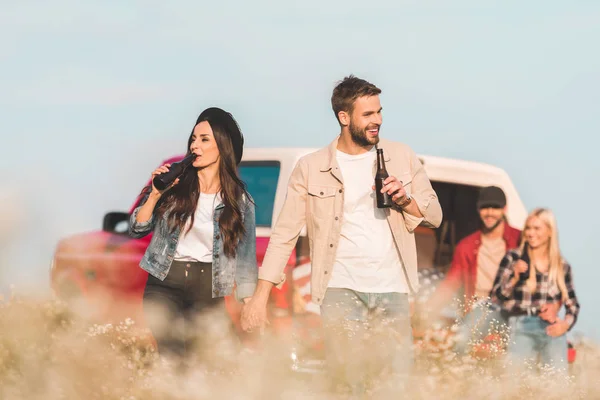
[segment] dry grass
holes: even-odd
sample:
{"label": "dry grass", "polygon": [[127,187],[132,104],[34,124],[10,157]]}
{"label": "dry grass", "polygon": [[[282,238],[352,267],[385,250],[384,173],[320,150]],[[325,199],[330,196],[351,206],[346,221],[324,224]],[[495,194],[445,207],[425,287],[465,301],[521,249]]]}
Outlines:
{"label": "dry grass", "polygon": [[[102,399],[113,400],[146,399],[263,399],[280,398],[289,399],[314,398],[319,399],[340,398],[328,392],[323,381],[317,378],[301,380],[289,370],[287,343],[266,336],[267,349],[260,352],[239,352],[234,339],[228,336],[227,322],[211,316],[211,328],[202,332],[212,345],[198,350],[203,356],[192,361],[186,370],[181,370],[168,360],[160,359],[149,344],[138,336],[132,321],[125,321],[118,325],[93,325],[77,317],[60,302],[53,300],[30,300],[13,298],[0,302],[0,398],[6,400]],[[416,399],[431,399],[600,398],[600,386],[597,376],[600,371],[600,352],[598,347],[584,341],[578,346],[578,358],[571,372],[572,376],[566,379],[549,370],[540,375],[529,371],[515,373],[497,363],[452,359],[449,350],[443,348],[433,357],[420,356],[417,371],[405,389],[398,389],[393,382],[379,381],[370,398],[395,398],[405,396]]]}

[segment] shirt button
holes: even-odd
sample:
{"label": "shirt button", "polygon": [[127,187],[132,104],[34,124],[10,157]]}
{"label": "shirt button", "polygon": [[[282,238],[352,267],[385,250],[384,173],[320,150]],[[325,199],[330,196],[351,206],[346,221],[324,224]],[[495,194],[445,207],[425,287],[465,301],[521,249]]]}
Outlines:
{"label": "shirt button", "polygon": [[339,218],[337,217],[335,217],[336,222]]}
{"label": "shirt button", "polygon": [[324,192],[320,192],[320,195],[324,195]]}
{"label": "shirt button", "polygon": [[339,193],[342,193],[343,190],[341,189],[339,189]]}
{"label": "shirt button", "polygon": [[331,249],[333,246],[333,244],[330,244]]}
{"label": "shirt button", "polygon": [[328,273],[328,271],[324,271],[324,274],[327,275]]}
{"label": "shirt button", "polygon": [[216,235],[215,238],[215,239],[219,240],[220,239],[220,235]]}

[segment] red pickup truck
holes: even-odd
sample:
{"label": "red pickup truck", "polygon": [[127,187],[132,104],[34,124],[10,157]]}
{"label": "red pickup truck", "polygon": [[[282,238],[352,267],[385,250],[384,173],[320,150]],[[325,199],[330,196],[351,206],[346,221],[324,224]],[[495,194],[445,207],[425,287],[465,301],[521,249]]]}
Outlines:
{"label": "red pickup truck", "polygon": [[[133,239],[127,236],[128,218],[140,199],[138,198],[127,212],[109,212],[103,217],[102,230],[78,234],[60,240],[56,248],[51,270],[51,283],[56,294],[63,298],[70,299],[92,318],[104,322],[115,322],[130,318],[143,328],[142,297],[147,275],[138,265],[150,240],[150,235],[140,239]],[[416,302],[425,301],[449,267],[455,245],[461,239],[478,228],[479,220],[475,205],[479,187],[492,184],[501,187],[507,195],[507,218],[515,226],[522,226],[526,217],[526,210],[509,176],[499,168],[484,164],[430,156],[419,156],[442,205],[444,220],[438,229],[418,227],[416,237],[421,288]],[[294,250],[289,259],[286,271],[288,278],[282,289],[273,289],[270,308],[272,328],[284,332],[294,331],[300,339],[291,353],[291,359],[296,370],[312,370],[311,365],[320,364],[322,359],[319,326],[319,308],[310,300],[310,263],[306,233],[303,231]],[[240,173],[256,203],[257,247],[257,263],[261,265],[268,243],[272,226],[284,202],[289,176],[299,158],[317,149],[297,148],[247,148],[240,166]],[[240,307],[232,298],[226,298],[227,308],[234,322],[238,324]],[[453,309],[447,309],[448,323],[454,319]],[[174,162],[184,157],[179,155],[164,162]],[[573,361],[575,353],[571,347],[568,360]]]}

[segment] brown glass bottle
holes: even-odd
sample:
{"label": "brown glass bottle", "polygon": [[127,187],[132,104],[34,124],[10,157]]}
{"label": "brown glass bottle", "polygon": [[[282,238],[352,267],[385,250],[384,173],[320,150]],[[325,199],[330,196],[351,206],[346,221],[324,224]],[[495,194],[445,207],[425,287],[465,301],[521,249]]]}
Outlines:
{"label": "brown glass bottle", "polygon": [[377,168],[375,176],[376,200],[377,204],[377,208],[388,208],[392,206],[392,201],[391,196],[387,192],[383,193],[381,191],[384,185],[384,181],[389,177],[389,175],[386,169],[383,153],[383,149],[379,148],[377,150]]}

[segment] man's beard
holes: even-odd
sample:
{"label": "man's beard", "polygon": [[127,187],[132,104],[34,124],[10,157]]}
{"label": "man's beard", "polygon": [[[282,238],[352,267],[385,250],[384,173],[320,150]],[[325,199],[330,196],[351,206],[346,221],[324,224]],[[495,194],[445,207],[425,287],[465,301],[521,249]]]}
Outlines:
{"label": "man's beard", "polygon": [[379,143],[379,134],[371,140],[368,138],[366,130],[373,126],[368,126],[362,129],[359,128],[355,125],[351,121],[349,125],[349,131],[351,135],[351,139],[352,139],[354,143],[362,147],[372,146]]}
{"label": "man's beard", "polygon": [[481,223],[482,227],[481,228],[482,233],[485,234],[489,233],[496,229],[505,219],[504,217],[500,217],[493,226],[489,228],[482,222]]}

